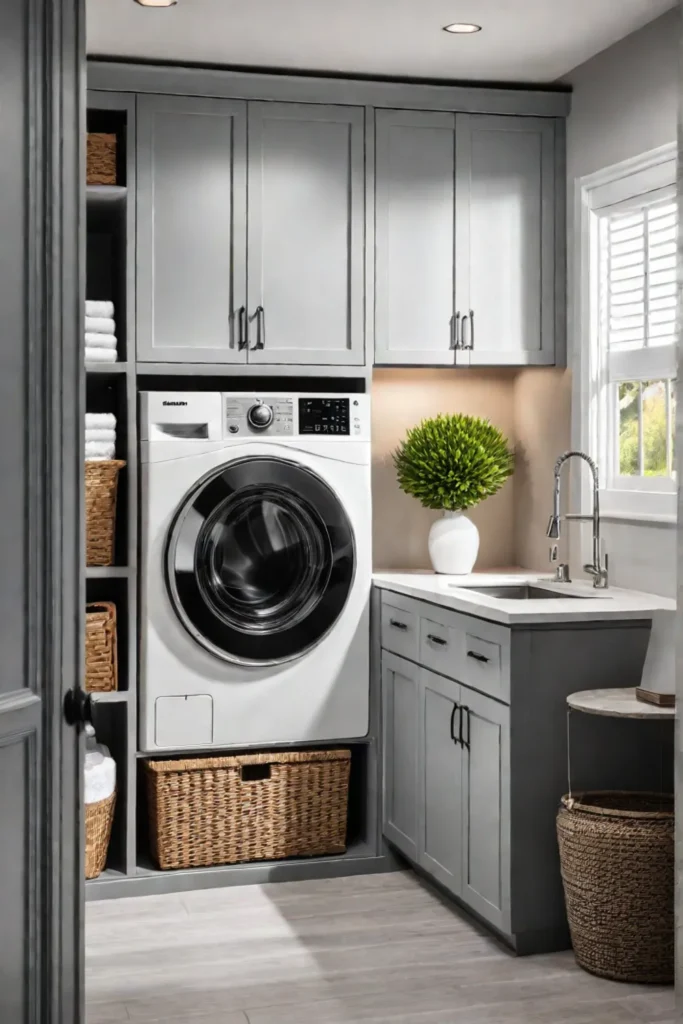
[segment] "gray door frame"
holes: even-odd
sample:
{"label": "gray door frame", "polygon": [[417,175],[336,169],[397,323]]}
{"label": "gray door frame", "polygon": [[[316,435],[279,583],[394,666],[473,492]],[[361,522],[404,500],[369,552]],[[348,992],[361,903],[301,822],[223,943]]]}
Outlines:
{"label": "gray door frame", "polygon": [[85,65],[84,0],[4,0],[0,14],[0,84],[3,100],[3,144],[0,148],[0,332],[0,491],[4,516],[0,536],[0,648],[3,652],[3,675],[0,681],[0,751],[7,774],[0,781],[1,851],[20,853],[10,860],[0,856],[0,910],[2,914],[0,1020],[20,1024],[79,1024],[83,1019],[83,960],[82,745],[76,730],[67,726],[61,710],[65,691],[81,682],[84,585],[82,529],[82,436],[84,389],[81,343],[84,305],[83,89]]}

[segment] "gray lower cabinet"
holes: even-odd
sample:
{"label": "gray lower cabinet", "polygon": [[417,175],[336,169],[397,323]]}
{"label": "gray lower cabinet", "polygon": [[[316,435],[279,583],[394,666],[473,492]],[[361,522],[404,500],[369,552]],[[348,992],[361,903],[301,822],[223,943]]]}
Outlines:
{"label": "gray lower cabinet", "polygon": [[418,863],[437,880],[459,897],[462,891],[463,845],[463,764],[462,749],[459,742],[461,687],[456,683],[421,668],[420,704],[419,771],[420,797],[420,840],[418,854]]}
{"label": "gray lower cabinet", "polygon": [[[567,695],[578,690],[639,685],[651,631],[650,621],[533,623],[507,626],[384,589],[376,632],[382,667],[384,770],[383,834],[409,861],[499,934],[519,953],[537,953],[570,947],[558,853],[555,821],[559,803],[568,786],[568,744]],[[670,777],[669,754],[663,754],[662,734],[649,733],[639,724],[574,715],[570,731],[573,789],[662,789],[662,770]]]}
{"label": "gray lower cabinet", "polygon": [[563,271],[561,224],[562,197],[557,190],[560,148],[556,145],[557,121],[543,118],[391,110],[376,112],[375,199],[376,203],[375,300],[375,363],[381,365],[553,365],[561,327],[557,299]]}
{"label": "gray lower cabinet", "polygon": [[505,705],[388,652],[382,652],[384,742],[384,835],[402,852],[497,929],[508,932],[510,917],[509,794],[509,710]]}
{"label": "gray lower cabinet", "polygon": [[327,365],[363,365],[365,361],[364,317],[365,217],[364,109],[360,107],[253,102],[147,95],[138,97],[137,166],[137,232],[138,360],[142,362],[177,362]]}
{"label": "gray lower cabinet", "polygon": [[418,860],[418,746],[416,742],[419,728],[419,678],[420,668],[408,661],[385,651],[382,658],[383,783],[383,827],[385,836],[412,861]]}
{"label": "gray lower cabinet", "polygon": [[247,103],[226,100],[147,95],[138,97],[137,132],[137,359],[142,362],[237,363],[246,361],[245,339],[240,339],[241,320],[240,309],[246,310],[246,207]]}
{"label": "gray lower cabinet", "polygon": [[509,732],[510,716],[509,707],[462,686],[461,697],[463,717],[462,778],[455,781],[462,793],[461,888],[459,894],[466,904],[501,931],[508,932],[510,923],[510,740]]}
{"label": "gray lower cabinet", "polygon": [[365,361],[364,320],[365,213],[364,110],[360,107],[273,103],[249,103],[249,149],[248,284],[250,331],[249,362],[267,364],[362,365]]}

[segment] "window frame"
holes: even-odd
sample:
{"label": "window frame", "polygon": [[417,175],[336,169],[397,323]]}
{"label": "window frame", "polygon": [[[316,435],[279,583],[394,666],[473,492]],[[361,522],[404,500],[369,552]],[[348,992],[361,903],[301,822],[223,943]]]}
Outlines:
{"label": "window frame", "polygon": [[[609,418],[614,416],[613,400],[604,400],[608,379],[606,346],[600,346],[600,276],[591,272],[598,265],[600,217],[606,209],[632,203],[653,193],[676,194],[677,182],[676,143],[671,143],[650,152],[578,179],[575,184],[575,286],[573,359],[575,372],[574,437],[576,446],[591,454],[598,464],[601,475],[600,497],[602,515],[608,518],[676,522],[676,481],[673,477],[620,479],[618,487],[614,486],[614,432]],[[676,375],[676,349],[676,344],[621,353],[611,361],[621,363],[617,377],[624,380],[642,379],[653,380],[672,378]],[[582,473],[574,479],[584,511],[590,504],[589,482]]]}

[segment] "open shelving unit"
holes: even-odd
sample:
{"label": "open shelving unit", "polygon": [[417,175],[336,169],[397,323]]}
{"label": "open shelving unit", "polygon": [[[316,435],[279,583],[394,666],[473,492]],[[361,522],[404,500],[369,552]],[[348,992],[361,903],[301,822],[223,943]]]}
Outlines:
{"label": "open shelving unit", "polygon": [[[380,827],[379,663],[372,670],[370,730],[366,739],[334,742],[352,749],[352,772],[349,800],[348,849],[341,855],[162,872],[150,861],[142,764],[146,754],[139,752],[137,730],[138,690],[138,503],[137,392],[158,389],[229,390],[236,383],[229,366],[136,366],[135,357],[135,248],[136,226],[135,129],[136,100],[133,95],[104,92],[88,93],[88,129],[117,133],[119,185],[86,187],[88,298],[114,301],[120,363],[86,365],[87,411],[114,412],[117,417],[117,457],[127,461],[119,482],[115,564],[110,567],[86,567],[86,600],[111,600],[117,604],[119,691],[94,695],[93,718],[98,740],[108,745],[117,763],[118,793],[112,836],[106,868],[100,876],[86,883],[86,898],[95,899],[281,880],[299,880],[386,870],[396,862],[383,846]],[[309,379],[310,387],[363,391],[364,378],[353,379],[343,367],[343,381]],[[277,388],[278,380],[261,378],[261,385]],[[321,744],[296,744],[296,750]]]}
{"label": "open shelving unit", "polygon": [[106,869],[100,877],[87,883],[88,894],[105,880],[126,879],[135,869],[136,850],[134,834],[137,733],[137,447],[136,384],[133,354],[135,347],[135,97],[102,93],[88,95],[88,130],[116,133],[118,186],[92,185],[86,186],[86,294],[88,299],[109,300],[114,302],[118,348],[118,363],[86,363],[86,407],[88,412],[113,412],[117,418],[117,457],[127,462],[118,484],[115,562],[114,566],[86,566],[86,601],[110,600],[116,603],[119,687],[116,692],[93,695],[93,719],[98,739],[109,747],[117,765],[117,803]]}

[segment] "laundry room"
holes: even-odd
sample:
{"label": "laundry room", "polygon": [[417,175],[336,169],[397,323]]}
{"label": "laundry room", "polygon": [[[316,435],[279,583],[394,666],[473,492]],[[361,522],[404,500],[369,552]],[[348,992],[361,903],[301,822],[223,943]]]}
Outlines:
{"label": "laundry room", "polygon": [[[674,809],[676,454],[675,283],[678,12],[665,0],[575,5],[443,2],[361,4],[215,0],[87,0],[83,182],[85,540],[84,679],[69,696],[68,715],[84,736],[85,979],[87,1024],[351,1024],[674,1023]],[[602,929],[593,920],[606,903],[614,910]]]}

